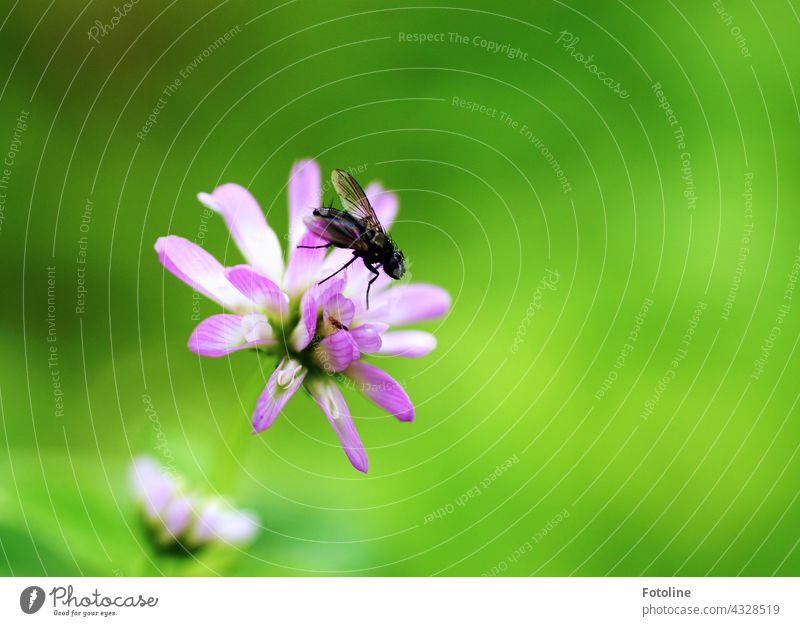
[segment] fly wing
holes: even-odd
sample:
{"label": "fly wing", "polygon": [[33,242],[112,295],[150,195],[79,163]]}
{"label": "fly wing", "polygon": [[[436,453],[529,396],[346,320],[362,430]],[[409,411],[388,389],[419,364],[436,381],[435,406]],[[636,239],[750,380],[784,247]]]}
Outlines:
{"label": "fly wing", "polygon": [[365,228],[385,232],[367,197],[359,183],[346,171],[336,168],[332,173],[332,180],[334,187],[342,202],[345,209],[362,223]]}
{"label": "fly wing", "polygon": [[344,212],[326,208],[316,210],[313,215],[309,215],[304,218],[304,222],[309,231],[337,247],[363,251],[367,251],[367,244],[362,237],[363,231],[351,216]]}

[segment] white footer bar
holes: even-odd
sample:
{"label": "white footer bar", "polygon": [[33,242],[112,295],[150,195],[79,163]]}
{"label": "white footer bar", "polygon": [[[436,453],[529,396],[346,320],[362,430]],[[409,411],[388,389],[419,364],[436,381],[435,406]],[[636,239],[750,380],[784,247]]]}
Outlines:
{"label": "white footer bar", "polygon": [[167,624],[189,626],[189,619],[199,624],[232,624],[231,620],[245,620],[249,623],[310,624],[317,622],[330,626],[376,623],[382,626],[418,624],[620,624],[800,624],[800,578],[338,578],[0,578],[0,624],[90,623],[101,624]]}

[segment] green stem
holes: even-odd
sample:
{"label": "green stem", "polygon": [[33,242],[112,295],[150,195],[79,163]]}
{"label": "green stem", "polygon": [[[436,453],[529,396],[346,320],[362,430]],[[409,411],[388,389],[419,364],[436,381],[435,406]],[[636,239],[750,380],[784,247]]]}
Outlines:
{"label": "green stem", "polygon": [[[231,435],[226,436],[227,450],[223,453],[215,456],[209,475],[213,481],[213,485],[216,491],[223,494],[229,493],[236,486],[241,471],[240,464],[245,465],[248,454],[251,449],[254,436],[250,416],[243,419],[241,415],[229,420],[225,425],[225,431]],[[249,378],[243,390],[243,398],[251,399],[254,405],[256,400],[263,390],[265,383],[262,372],[257,368]],[[270,360],[275,358],[271,355]]]}

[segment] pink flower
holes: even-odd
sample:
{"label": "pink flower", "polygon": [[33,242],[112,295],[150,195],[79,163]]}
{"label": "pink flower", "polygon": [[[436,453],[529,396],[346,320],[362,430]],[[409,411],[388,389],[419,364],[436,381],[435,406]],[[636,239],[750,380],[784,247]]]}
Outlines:
{"label": "pink flower", "polygon": [[259,523],[257,516],[251,512],[234,509],[227,506],[218,498],[203,497],[185,492],[181,480],[167,472],[150,457],[140,456],[131,464],[130,477],[135,499],[140,506],[152,535],[160,547],[167,547],[178,543],[190,550],[214,541],[230,544],[243,543],[253,538],[258,531]]}
{"label": "pink flower", "polygon": [[[256,433],[268,428],[295,392],[304,385],[327,417],[353,466],[366,473],[368,460],[345,401],[337,385],[337,379],[353,381],[368,398],[403,422],[414,419],[414,407],[402,386],[383,370],[362,360],[363,355],[374,354],[420,357],[432,352],[437,340],[429,333],[416,330],[390,331],[390,326],[437,318],[447,312],[451,299],[446,291],[434,285],[405,283],[391,288],[392,279],[382,274],[373,286],[370,310],[366,310],[364,296],[370,274],[359,261],[332,280],[317,284],[351,259],[351,251],[297,248],[298,244],[306,246],[323,245],[324,241],[306,229],[303,218],[321,205],[320,169],[311,159],[294,164],[289,181],[289,247],[285,264],[278,238],[251,194],[239,185],[226,184],[197,198],[222,216],[247,263],[226,268],[200,246],[175,235],[159,238],[155,246],[161,264],[178,278],[224,307],[228,312],[212,316],[198,324],[189,340],[189,349],[200,355],[218,357],[249,347],[277,357],[277,365],[255,405],[253,427]],[[364,189],[383,225],[388,229],[397,214],[397,197],[375,182]]]}

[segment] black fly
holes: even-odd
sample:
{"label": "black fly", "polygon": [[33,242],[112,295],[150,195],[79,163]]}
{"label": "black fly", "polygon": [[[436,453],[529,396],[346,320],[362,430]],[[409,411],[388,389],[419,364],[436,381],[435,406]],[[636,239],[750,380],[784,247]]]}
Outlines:
{"label": "black fly", "polygon": [[361,258],[366,268],[375,275],[369,281],[366,296],[366,305],[369,310],[369,291],[374,281],[380,276],[375,266],[382,265],[384,272],[393,279],[401,279],[406,270],[403,253],[398,249],[379,221],[365,193],[357,181],[348,173],[339,169],[332,171],[332,182],[345,210],[341,210],[330,207],[315,208],[313,214],[305,217],[304,222],[310,231],[328,242],[321,246],[297,246],[308,248],[322,248],[332,246],[353,250],[353,258],[342,267],[318,283],[322,284]]}

